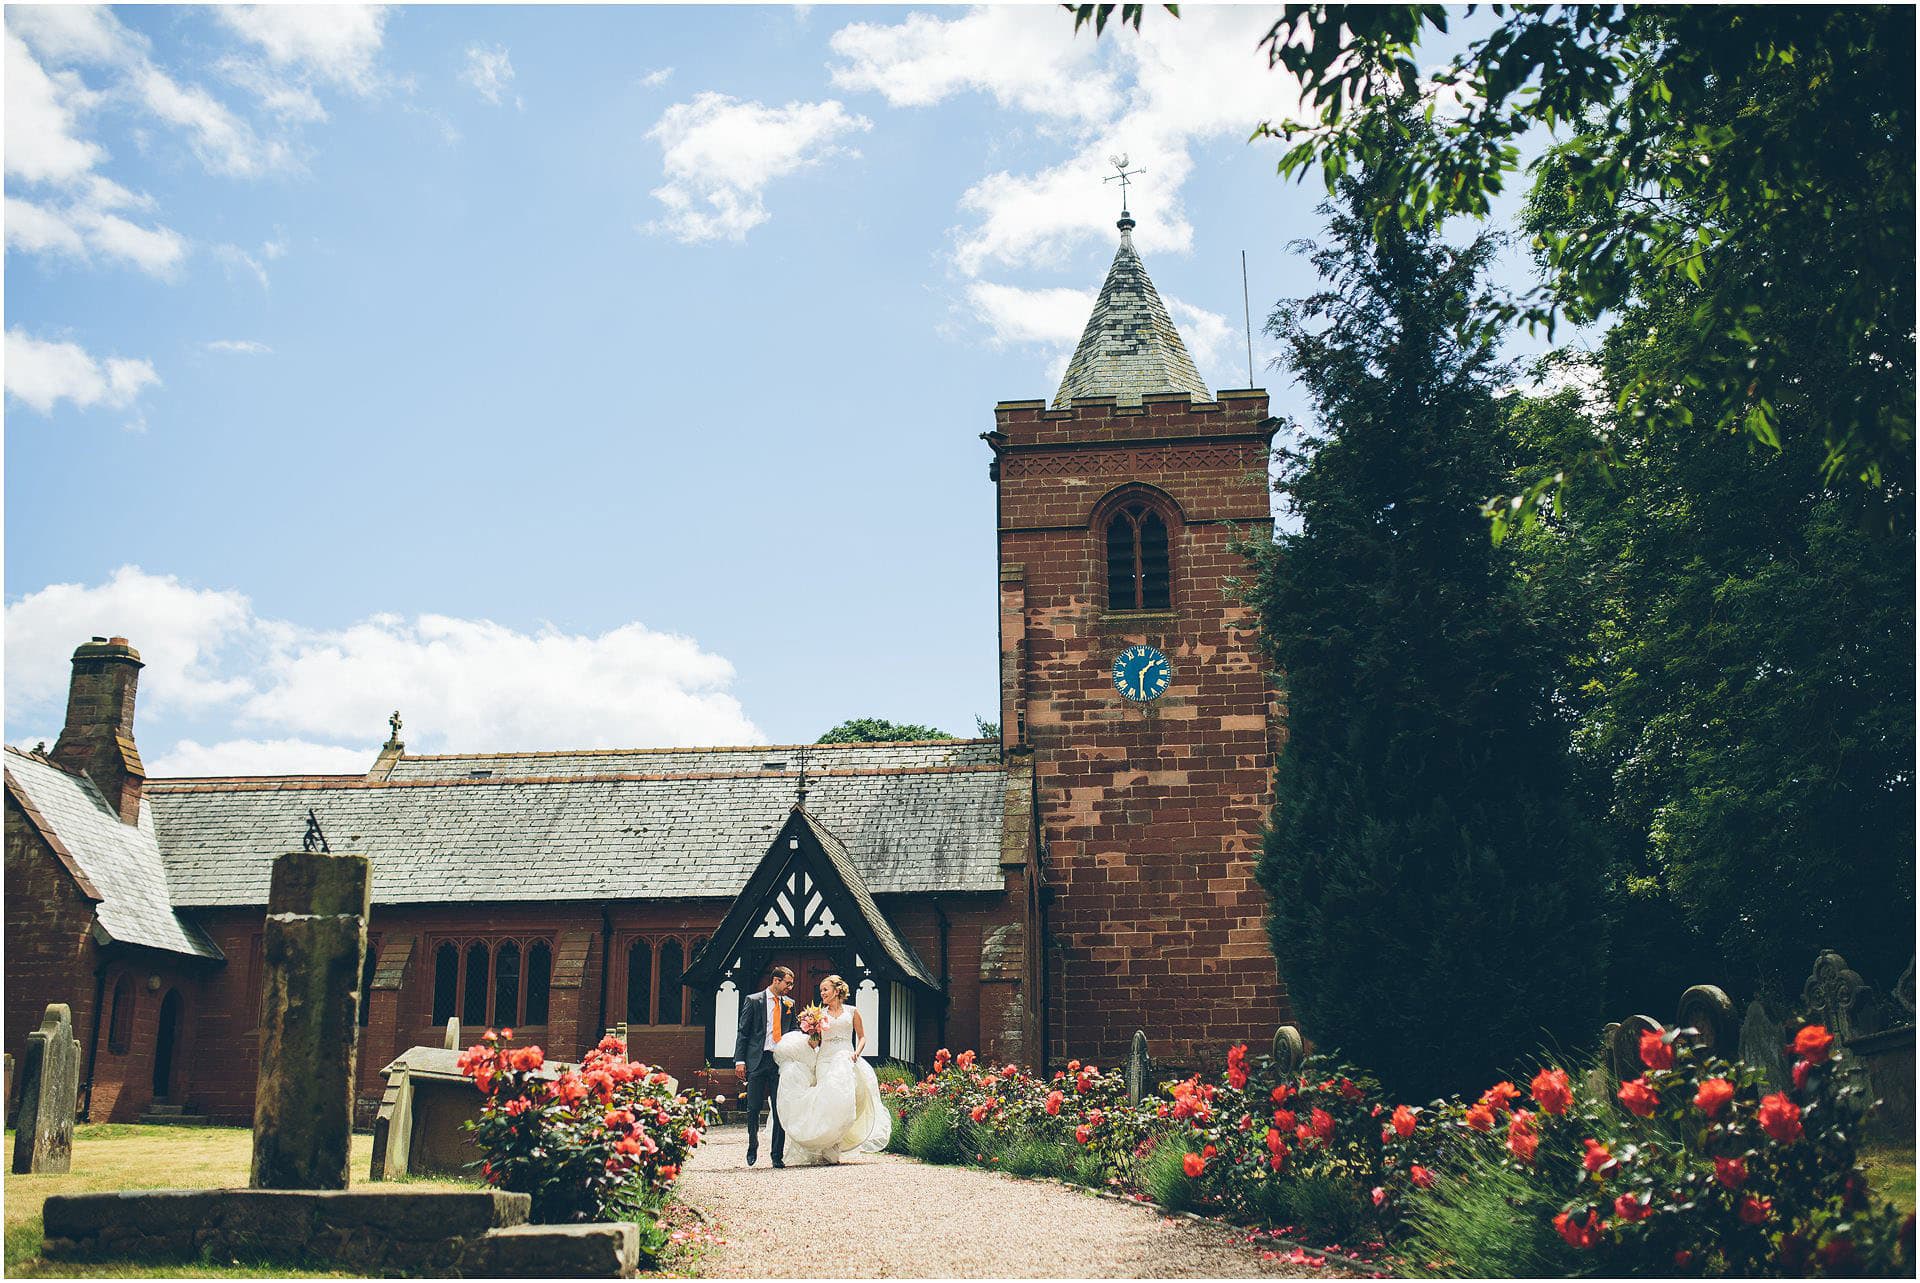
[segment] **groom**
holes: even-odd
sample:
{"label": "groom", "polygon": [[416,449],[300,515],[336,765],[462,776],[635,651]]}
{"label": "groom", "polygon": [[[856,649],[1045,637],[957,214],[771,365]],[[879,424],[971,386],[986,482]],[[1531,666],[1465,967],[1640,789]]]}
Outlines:
{"label": "groom", "polygon": [[796,1027],[792,999],[787,996],[794,983],[793,973],[784,966],[774,966],[766,989],[746,996],[741,1005],[736,1039],[736,1074],[747,1084],[746,1103],[748,1134],[747,1162],[750,1167],[757,1162],[760,1112],[764,1102],[772,1116],[771,1158],[774,1168],[784,1168],[785,1130],[778,1115],[777,1102],[779,1071],[772,1051],[782,1034]]}

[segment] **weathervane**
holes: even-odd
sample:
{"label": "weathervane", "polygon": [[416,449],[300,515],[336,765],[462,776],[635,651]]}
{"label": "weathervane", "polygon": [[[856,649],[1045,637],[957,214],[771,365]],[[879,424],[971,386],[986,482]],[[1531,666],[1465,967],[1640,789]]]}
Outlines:
{"label": "weathervane", "polygon": [[1105,178],[1103,182],[1119,182],[1122,195],[1122,218],[1130,217],[1126,192],[1131,176],[1144,173],[1144,169],[1128,170],[1129,157],[1125,152],[1116,156],[1110,156],[1109,160],[1118,172]]}
{"label": "weathervane", "polygon": [[330,853],[330,847],[322,831],[314,810],[310,807],[307,819],[307,827],[303,842],[303,849],[308,853]]}

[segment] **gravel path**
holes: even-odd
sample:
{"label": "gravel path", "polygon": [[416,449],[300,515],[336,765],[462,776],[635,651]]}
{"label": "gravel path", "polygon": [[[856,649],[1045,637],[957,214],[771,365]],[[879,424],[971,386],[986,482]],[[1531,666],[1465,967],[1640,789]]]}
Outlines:
{"label": "gravel path", "polygon": [[[933,1166],[890,1154],[859,1156],[835,1166],[771,1169],[763,1133],[759,1166],[746,1167],[744,1125],[714,1128],[687,1165],[682,1184],[683,1201],[701,1209],[727,1243],[704,1257],[699,1273],[714,1277],[836,1277],[857,1278],[1012,1277],[1067,1278],[1325,1276],[1339,1270],[1306,1268],[1267,1258],[1229,1227],[1164,1216],[1154,1209],[1095,1196],[1050,1182],[1022,1180],[968,1167]],[[808,1256],[805,1246],[811,1238],[847,1243],[843,1257]]]}

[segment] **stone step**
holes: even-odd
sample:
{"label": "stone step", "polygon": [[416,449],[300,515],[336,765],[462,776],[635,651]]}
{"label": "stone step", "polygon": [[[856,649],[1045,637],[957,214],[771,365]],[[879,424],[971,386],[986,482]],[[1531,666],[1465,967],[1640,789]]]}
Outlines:
{"label": "stone step", "polygon": [[178,1115],[184,1113],[184,1105],[155,1100],[150,1103],[146,1112],[151,1115]]}
{"label": "stone step", "polygon": [[192,1126],[207,1126],[211,1122],[207,1115],[178,1113],[179,1107],[174,1107],[173,1112],[160,1112],[151,1110],[139,1116],[137,1120],[140,1124],[153,1125]]}
{"label": "stone step", "polygon": [[489,1230],[476,1245],[462,1272],[467,1277],[502,1278],[632,1278],[637,1272],[639,1253],[638,1226],[630,1223],[607,1222],[577,1225],[523,1225]]}

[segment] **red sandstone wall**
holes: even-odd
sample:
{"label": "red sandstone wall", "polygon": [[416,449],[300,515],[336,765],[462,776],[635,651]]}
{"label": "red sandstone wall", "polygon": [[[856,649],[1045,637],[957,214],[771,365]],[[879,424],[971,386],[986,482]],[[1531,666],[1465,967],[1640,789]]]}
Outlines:
{"label": "red sandstone wall", "polygon": [[[82,1073],[84,1082],[87,1040],[92,1032],[97,948],[88,933],[93,916],[92,903],[80,893],[69,873],[8,795],[5,802],[4,902],[5,906],[4,1048],[20,1065],[29,1033],[38,1028],[46,1005],[62,1001],[71,1007],[75,1036],[82,1041]],[[6,1102],[10,1118],[14,1101]]]}
{"label": "red sandstone wall", "polygon": [[[1096,400],[1055,412],[1036,402],[1003,404],[997,415],[1004,726],[1023,726],[1034,753],[1049,884],[1049,1055],[1116,1063],[1137,1027],[1146,1031],[1155,1057],[1192,1065],[1217,1058],[1233,1040],[1264,1046],[1287,1006],[1264,930],[1265,900],[1252,875],[1271,790],[1270,690],[1254,635],[1248,610],[1226,601],[1227,580],[1246,566],[1227,546],[1235,533],[1261,538],[1270,527],[1265,394],[1242,394],[1197,407],[1170,398],[1123,410]],[[1172,531],[1173,610],[1152,616],[1106,612],[1103,543],[1090,524],[1101,497],[1130,482],[1151,486],[1172,499],[1185,522]],[[1171,689],[1144,709],[1117,694],[1109,676],[1115,654],[1140,642],[1167,653],[1175,672]]]}

